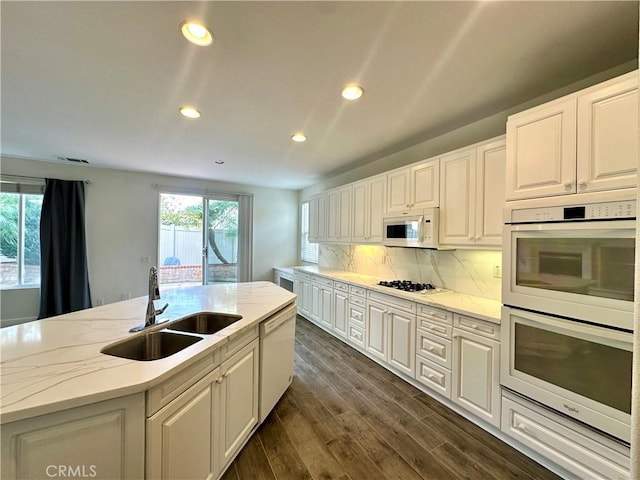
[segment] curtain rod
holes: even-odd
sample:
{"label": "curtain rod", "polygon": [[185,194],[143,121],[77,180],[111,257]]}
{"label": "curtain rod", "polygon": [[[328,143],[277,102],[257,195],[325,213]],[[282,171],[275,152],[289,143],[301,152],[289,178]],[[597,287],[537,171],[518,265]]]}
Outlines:
{"label": "curtain rod", "polygon": [[208,188],[202,189],[186,187],[180,187],[167,185],[163,185],[152,183],[151,187],[165,193],[204,195],[238,195],[249,196],[253,197],[255,195],[253,193],[241,192],[227,191],[223,190],[212,190]]}
{"label": "curtain rod", "polygon": [[[26,179],[43,181],[47,179],[43,177],[26,176],[24,175],[4,174],[0,174],[0,179],[3,178],[7,177],[12,178],[21,178]],[[90,180],[79,180],[88,185],[92,183]],[[58,179],[61,180],[65,180],[63,179]]]}

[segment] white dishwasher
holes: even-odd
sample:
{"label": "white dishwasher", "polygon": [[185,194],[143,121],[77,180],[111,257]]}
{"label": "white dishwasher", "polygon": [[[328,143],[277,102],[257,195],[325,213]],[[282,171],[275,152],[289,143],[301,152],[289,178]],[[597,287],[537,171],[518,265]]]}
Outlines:
{"label": "white dishwasher", "polygon": [[292,304],[260,324],[260,402],[259,406],[260,422],[265,419],[292,382],[293,374],[295,339],[296,304]]}

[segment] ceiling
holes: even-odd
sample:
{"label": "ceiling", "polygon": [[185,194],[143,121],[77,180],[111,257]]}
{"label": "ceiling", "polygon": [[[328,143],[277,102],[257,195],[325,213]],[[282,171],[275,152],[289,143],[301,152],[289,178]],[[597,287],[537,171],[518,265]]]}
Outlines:
{"label": "ceiling", "polygon": [[[59,156],[86,159],[91,165],[298,190],[318,182],[322,178],[382,152],[397,151],[638,57],[638,2],[593,1],[367,2],[152,2],[1,2],[1,154],[60,163]],[[196,18],[209,25],[216,39],[208,48],[189,44],[180,34],[179,23]],[[340,89],[349,82],[361,83],[366,94],[353,103],[340,98]],[[202,113],[200,120],[186,119],[177,112],[183,104],[194,104]],[[309,136],[305,143],[295,144],[289,137],[298,130]]]}

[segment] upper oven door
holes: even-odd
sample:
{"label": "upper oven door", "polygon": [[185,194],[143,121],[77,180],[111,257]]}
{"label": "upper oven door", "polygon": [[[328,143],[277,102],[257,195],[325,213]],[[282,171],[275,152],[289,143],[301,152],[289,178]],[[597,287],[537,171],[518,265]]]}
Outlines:
{"label": "upper oven door", "polygon": [[503,252],[504,276],[502,298],[503,304],[578,319],[632,331],[633,319],[635,240],[635,220],[622,220],[618,221],[604,221],[511,225],[505,225]]}

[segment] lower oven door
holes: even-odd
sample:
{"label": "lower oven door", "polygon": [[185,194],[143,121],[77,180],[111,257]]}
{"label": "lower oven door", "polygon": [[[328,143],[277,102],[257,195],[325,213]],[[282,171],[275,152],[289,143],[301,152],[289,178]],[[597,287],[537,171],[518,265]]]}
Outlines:
{"label": "lower oven door", "polygon": [[611,329],[553,317],[503,306],[502,319],[502,345],[506,347],[501,362],[500,378],[503,386],[622,440],[630,443],[631,380],[632,376],[632,334]]}

